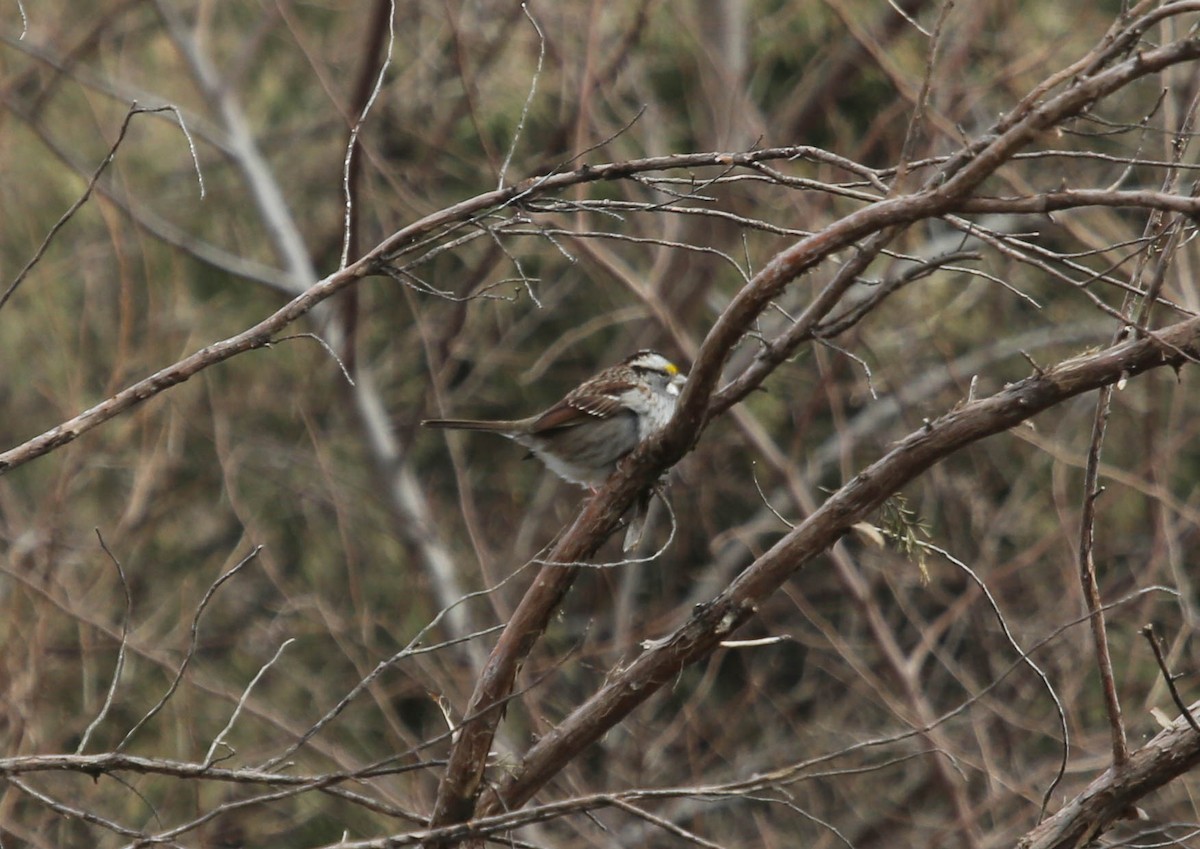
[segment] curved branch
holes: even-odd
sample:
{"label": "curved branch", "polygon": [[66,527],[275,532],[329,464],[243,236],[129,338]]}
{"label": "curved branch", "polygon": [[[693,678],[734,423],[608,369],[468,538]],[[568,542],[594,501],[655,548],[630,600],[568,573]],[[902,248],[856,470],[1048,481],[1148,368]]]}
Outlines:
{"label": "curved branch", "polygon": [[530,749],[520,766],[484,795],[478,810],[484,815],[523,804],[573,756],[600,737],[687,666],[707,657],[730,634],[755,614],[758,604],[893,494],[930,467],[968,444],[1005,430],[1069,398],[1165,364],[1178,368],[1188,359],[1200,356],[1200,318],[1183,321],[1157,334],[1074,359],[1009,386],[990,397],[966,403],[904,438],[891,452],[859,474],[754,563],[712,601],[700,607],[684,625],[613,678]]}
{"label": "curved branch", "polygon": [[1044,821],[1017,842],[1018,849],[1070,849],[1088,844],[1117,820],[1130,818],[1136,802],[1200,763],[1200,735],[1195,732],[1184,718],[1178,718],[1174,723],[1132,754],[1122,768],[1107,770],[1053,816]]}
{"label": "curved branch", "polygon": [[[734,390],[713,394],[727,358],[764,310],[797,278],[831,255],[866,237],[955,211],[982,182],[1042,132],[1138,78],[1200,55],[1200,39],[1185,39],[1138,55],[1089,77],[1044,101],[1023,103],[1021,110],[1002,118],[995,134],[967,149],[970,156],[951,159],[914,194],[885,199],[853,212],[777,254],[731,301],[705,337],[670,424],[657,436],[639,447],[584,509],[547,558],[556,565],[545,566],[508,623],[477,682],[467,712],[474,718],[465,724],[453,748],[431,820],[435,827],[470,818],[475,813],[488,752],[518,669],[575,579],[576,563],[590,557],[609,536],[632,501],[694,445],[709,418],[740,400],[774,369],[774,365],[758,359]],[[587,743],[627,712],[683,666],[703,656],[752,613],[754,602],[723,608],[714,621],[702,618],[679,655],[646,670],[645,689],[615,694],[611,684],[579,709],[601,721],[570,730]],[[551,734],[529,750],[520,782],[510,774],[499,792],[487,791],[485,812],[498,804],[521,805],[561,765],[549,747],[557,735]],[[868,498],[854,516],[861,516],[945,454],[934,454],[878,493]],[[796,324],[820,321],[840,299],[840,291],[831,285],[807,308]],[[525,192],[537,191],[573,175],[554,175],[521,184],[507,203],[520,202]],[[584,170],[601,178],[627,177],[627,163]],[[812,553],[831,545],[852,522],[829,526]],[[723,156],[716,164],[731,166],[753,161],[756,153]],[[785,566],[782,578],[751,598],[757,600],[776,588],[790,572]],[[864,497],[850,484],[838,494],[853,500]],[[838,511],[835,497],[813,517]],[[1036,411],[1020,407],[1019,421]],[[994,430],[973,436],[961,444],[983,437]],[[579,751],[570,741],[568,751]]]}
{"label": "curved branch", "polygon": [[386,261],[451,226],[470,221],[489,210],[514,204],[576,184],[626,178],[637,174],[682,168],[723,167],[755,161],[803,158],[818,150],[807,146],[789,146],[735,154],[712,152],[654,157],[596,166],[584,166],[573,171],[532,178],[514,187],[486,192],[431,214],[395,232],[356,262],[318,281],[261,322],[236,335],[210,345],[141,380],[74,417],[17,446],[0,453],[0,475],[68,443],[84,433],[169,388],[183,382],[204,369],[248,351],[268,347],[274,335],[335,294],[364,277],[381,273]]}

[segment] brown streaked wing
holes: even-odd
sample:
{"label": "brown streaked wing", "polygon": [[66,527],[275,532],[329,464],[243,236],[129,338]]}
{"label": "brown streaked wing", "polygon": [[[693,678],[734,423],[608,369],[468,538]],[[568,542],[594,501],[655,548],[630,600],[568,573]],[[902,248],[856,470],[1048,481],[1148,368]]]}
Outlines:
{"label": "brown streaked wing", "polygon": [[590,421],[610,418],[622,409],[621,401],[609,394],[573,393],[542,414],[530,425],[530,432],[535,433],[559,428],[575,426]]}

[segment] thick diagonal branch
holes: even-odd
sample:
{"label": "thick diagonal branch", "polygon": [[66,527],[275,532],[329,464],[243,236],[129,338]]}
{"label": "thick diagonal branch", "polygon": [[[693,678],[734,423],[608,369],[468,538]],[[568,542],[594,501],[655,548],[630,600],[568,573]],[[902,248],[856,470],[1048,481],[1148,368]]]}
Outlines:
{"label": "thick diagonal branch", "polygon": [[[712,411],[713,394],[729,354],[771,302],[793,281],[831,255],[872,234],[957,210],[988,177],[1043,131],[1076,114],[1100,98],[1153,71],[1200,56],[1200,39],[1188,39],[1147,51],[1086,78],[1043,102],[1024,104],[1022,113],[1005,116],[997,126],[998,134],[973,145],[968,155],[954,160],[952,171],[936,175],[917,193],[883,200],[851,213],[776,255],[734,298],[706,335],[673,419],[661,436],[637,450],[628,464],[585,509],[548,559],[568,563],[586,559],[603,543],[636,495],[694,445]],[[490,746],[518,669],[576,577],[571,567],[546,567],[527,594],[492,653],[476,686],[439,790],[431,825],[440,826],[473,817]],[[734,605],[700,628],[706,638],[688,647],[699,653],[680,657],[698,659],[753,611]],[[721,410],[745,396],[770,370],[764,368],[757,380],[739,383],[736,395],[717,398]],[[680,665],[669,660],[649,673],[650,690],[671,677]],[[881,489],[855,515],[863,515],[899,488],[900,483]],[[814,553],[833,543],[850,523],[833,523]],[[531,771],[530,788],[538,787],[559,765],[552,760],[544,763],[550,773]],[[487,798],[520,805],[528,795],[499,793]],[[945,454],[934,454],[901,481],[907,481]],[[632,699],[622,716],[645,696],[636,692],[624,696]],[[1027,418],[1034,410],[1017,407],[1023,413],[1011,423]],[[530,751],[543,752],[547,737]],[[740,155],[729,156],[726,164],[737,165]],[[989,434],[1012,424],[998,424]]]}
{"label": "thick diagonal branch", "polygon": [[1200,319],[1190,319],[1148,337],[1073,360],[1009,386],[993,396],[965,404],[911,434],[886,455],[845,485],[804,521],[755,562],[711,602],[699,608],[683,626],[620,673],[531,748],[520,766],[484,795],[478,808],[481,816],[522,805],[566,763],[599,738],[687,666],[705,658],[738,627],[753,616],[758,606],[787,580],[893,494],[936,463],[969,444],[1012,427],[1069,398],[1166,364],[1176,367],[1200,356]]}

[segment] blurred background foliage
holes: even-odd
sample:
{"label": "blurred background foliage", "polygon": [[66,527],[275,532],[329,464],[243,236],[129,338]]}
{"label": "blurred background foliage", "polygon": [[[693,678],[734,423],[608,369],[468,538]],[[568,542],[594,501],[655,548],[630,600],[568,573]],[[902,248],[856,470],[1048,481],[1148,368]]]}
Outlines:
{"label": "blurred background foliage", "polygon": [[[373,278],[295,332],[324,332],[332,314],[354,313],[352,366],[378,394],[401,458],[382,456],[336,359],[303,335],[212,368],[0,481],[0,738],[6,755],[73,751],[110,687],[126,610],[123,585],[96,532],[122,565],[131,598],[127,663],[110,710],[86,750],[109,751],[164,693],[186,655],[196,609],[215,580],[259,546],[262,551],[205,606],[190,667],[177,694],[128,744],[130,753],[201,760],[249,682],[286,640],[294,640],[253,691],[220,756],[243,766],[273,758],[439,612],[446,600],[421,553],[434,544],[452,555],[452,584],[465,593],[492,587],[546,547],[583,498],[500,439],[420,431],[425,416],[516,417],[545,406],[592,372],[646,346],[684,363],[731,296],[783,246],[861,206],[851,198],[752,179],[710,185],[711,173],[668,173],[686,199],[672,205],[645,179],[572,187],[555,207],[429,257],[406,282]],[[372,73],[379,4],[364,2],[27,2],[0,15],[0,287],[13,282],[110,152],[131,104],[179,110],[136,115],[90,199],[71,215],[0,311],[0,451],[21,443],[186,354],[260,321],[308,283],[284,257],[281,232],[297,236],[318,276],[338,268],[344,217],[343,169],[358,80]],[[928,582],[905,554],[852,538],[774,597],[739,637],[788,636],[777,646],[725,650],[663,692],[562,775],[547,799],[591,790],[723,782],[919,727],[975,698],[934,731],[836,757],[828,773],[757,800],[683,800],[659,805],[657,813],[722,845],[1005,845],[1032,825],[1061,758],[1059,721],[1044,686],[1016,656],[976,585],[960,568],[930,554]],[[929,41],[894,6],[932,29],[940,8],[923,0],[628,2],[608,3],[397,2],[389,67],[361,134],[358,251],[414,220],[498,185],[552,170],[678,152],[811,144],[877,169],[898,163],[929,58]],[[523,672],[503,728],[496,770],[603,683],[607,671],[677,624],[787,530],[772,508],[791,521],[926,419],[978,394],[1109,340],[1115,325],[1091,300],[1120,305],[1118,287],[1072,285],[984,245],[978,256],[904,288],[829,345],[808,346],[733,414],[716,421],[672,476],[673,544],[657,563],[587,571]],[[1035,656],[1068,708],[1073,766],[1056,799],[1085,785],[1107,756],[1107,728],[1084,626],[1075,572],[1082,466],[1095,401],[1083,397],[950,458],[905,493],[915,521],[985,581],[1022,647],[1051,638]],[[1158,624],[1186,695],[1195,692],[1196,408],[1187,373],[1141,376],[1118,394],[1106,448],[1097,554],[1106,601],[1163,584],[1110,612],[1110,635],[1132,741],[1157,730],[1148,709],[1170,705],[1139,628]],[[1101,37],[1122,5],[981,1],[950,10],[915,158],[949,154]],[[292,759],[300,773],[434,762],[363,783],[357,791],[412,812],[429,812],[447,745],[440,699],[458,720],[491,635],[399,662]],[[1098,152],[1117,159],[1025,159],[1002,171],[986,192],[1012,194],[1070,187],[1159,186],[1163,171],[1119,158],[1170,159],[1170,131],[1197,92],[1192,65],[1141,82],[1033,149]],[[401,831],[403,821],[335,797],[311,793],[221,814],[176,839],[183,846],[310,846]],[[132,775],[124,779],[42,775],[28,784],[135,829],[156,832],[249,794],[243,787]],[[1146,214],[1099,208],[989,223],[1076,262],[1074,277],[1127,268]],[[11,784],[0,786],[0,837],[5,847],[122,845],[126,838],[62,815]],[[682,845],[682,840],[612,812],[524,832],[541,845]],[[430,632],[427,644],[503,623],[531,575],[528,569]],[[1156,796],[1148,828],[1161,840],[1198,818],[1184,786]],[[913,226],[893,247],[926,258],[963,246],[960,232],[940,223]],[[831,264],[798,280],[760,329],[777,334],[837,269]],[[1186,245],[1171,270],[1169,297],[1195,309],[1194,248]],[[433,524],[422,528],[396,498],[398,468],[408,473]],[[831,165],[799,160],[777,166],[791,176],[830,183],[849,179]],[[910,265],[895,255],[868,270],[863,291]],[[650,551],[667,538],[670,522],[660,510],[648,534]],[[748,363],[758,343],[747,338],[730,367]]]}

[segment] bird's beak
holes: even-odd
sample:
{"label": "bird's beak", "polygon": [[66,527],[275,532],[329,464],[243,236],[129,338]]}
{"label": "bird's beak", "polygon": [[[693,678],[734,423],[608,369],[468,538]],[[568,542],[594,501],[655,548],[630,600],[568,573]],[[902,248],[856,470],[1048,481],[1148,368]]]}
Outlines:
{"label": "bird's beak", "polygon": [[668,394],[674,396],[678,396],[683,386],[686,382],[687,376],[681,373],[677,373],[672,378],[666,389]]}

